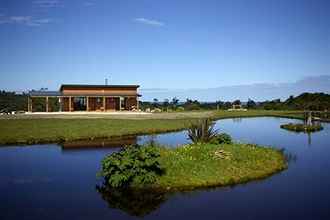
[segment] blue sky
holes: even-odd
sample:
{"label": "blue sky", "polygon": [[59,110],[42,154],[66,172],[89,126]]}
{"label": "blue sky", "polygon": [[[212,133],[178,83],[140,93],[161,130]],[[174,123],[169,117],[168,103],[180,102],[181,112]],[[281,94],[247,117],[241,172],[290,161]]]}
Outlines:
{"label": "blue sky", "polygon": [[305,0],[230,0],[226,1],[216,0],[92,0],[85,1],[70,0],[0,0],[0,88],[14,90],[38,89],[45,86],[52,90],[57,89],[61,83],[79,83],[100,84],[104,83],[104,78],[109,77],[112,84],[140,84],[142,88],[180,88],[189,89],[260,83],[277,83],[294,82],[306,77],[330,74],[330,1]]}

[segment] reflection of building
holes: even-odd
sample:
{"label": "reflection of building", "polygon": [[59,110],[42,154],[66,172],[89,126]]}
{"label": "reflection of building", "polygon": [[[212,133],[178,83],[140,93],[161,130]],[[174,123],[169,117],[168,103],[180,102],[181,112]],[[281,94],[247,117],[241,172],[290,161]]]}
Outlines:
{"label": "reflection of building", "polygon": [[52,110],[49,106],[49,99],[53,98],[57,99],[60,111],[72,112],[73,111],[103,111],[138,110],[139,107],[138,98],[140,95],[137,93],[138,85],[62,85],[59,91],[33,91],[29,93],[28,104],[28,111],[31,112],[33,111],[33,98],[45,98],[45,111],[48,112]]}
{"label": "reflection of building", "polygon": [[77,150],[101,148],[113,148],[122,147],[130,145],[134,145],[137,144],[137,137],[135,136],[128,136],[124,137],[119,137],[108,139],[101,139],[82,141],[76,141],[66,142],[62,144],[62,150],[73,150],[77,149]]}

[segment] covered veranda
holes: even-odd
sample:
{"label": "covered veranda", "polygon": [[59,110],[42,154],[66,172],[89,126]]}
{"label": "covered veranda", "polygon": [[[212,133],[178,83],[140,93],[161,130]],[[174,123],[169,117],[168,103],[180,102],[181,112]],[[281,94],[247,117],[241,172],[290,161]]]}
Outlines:
{"label": "covered veranda", "polygon": [[85,111],[89,112],[90,111],[102,112],[113,111],[137,111],[139,108],[139,104],[138,99],[139,95],[130,95],[132,96],[124,95],[111,96],[107,95],[81,95],[83,94],[76,95],[72,95],[68,96],[64,95],[60,92],[54,91],[33,91],[29,93],[28,100],[28,111],[33,112],[38,111],[35,105],[41,105],[42,111],[49,112],[64,112]]}

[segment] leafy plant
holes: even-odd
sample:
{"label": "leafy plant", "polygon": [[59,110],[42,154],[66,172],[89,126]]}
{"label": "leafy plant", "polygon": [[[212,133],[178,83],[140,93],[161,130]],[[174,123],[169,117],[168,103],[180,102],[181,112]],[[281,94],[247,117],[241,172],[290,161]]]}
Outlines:
{"label": "leafy plant", "polygon": [[219,144],[232,144],[232,139],[230,135],[225,133],[221,133],[217,135],[216,136],[213,140],[212,143]]}
{"label": "leafy plant", "polygon": [[209,119],[200,119],[197,123],[193,123],[188,130],[188,136],[190,140],[194,143],[208,143],[212,141],[217,135],[217,130],[214,129],[214,127],[215,123]]}
{"label": "leafy plant", "polygon": [[103,159],[102,164],[102,169],[99,175],[104,176],[105,184],[111,187],[121,187],[136,186],[150,184],[154,183],[156,181],[157,177],[163,174],[164,170],[161,166],[159,162],[160,154],[160,149],[156,147],[152,146],[144,146],[135,145],[126,147],[121,151],[110,155]]}

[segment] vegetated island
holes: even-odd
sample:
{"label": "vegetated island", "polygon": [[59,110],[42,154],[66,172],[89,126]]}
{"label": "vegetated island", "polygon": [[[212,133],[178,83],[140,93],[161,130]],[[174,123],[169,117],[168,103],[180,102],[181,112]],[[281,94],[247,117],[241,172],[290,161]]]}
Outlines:
{"label": "vegetated island", "polygon": [[277,149],[250,144],[234,143],[229,135],[223,133],[219,134],[213,130],[212,126],[208,125],[212,122],[204,122],[198,127],[193,127],[189,129],[189,137],[193,143],[173,149],[158,146],[152,143],[141,146],[130,146],[122,149],[121,151],[108,156],[102,162],[102,168],[99,174],[104,179],[103,186],[98,188],[102,191],[113,191],[113,189],[142,190],[150,189],[150,191],[165,192],[186,191],[201,188],[224,186],[228,186],[265,178],[271,175],[287,168],[287,161],[283,152]]}
{"label": "vegetated island", "polygon": [[283,130],[284,129],[291,131],[298,132],[303,132],[307,133],[316,132],[322,130],[323,130],[323,128],[321,124],[315,124],[309,125],[300,123],[294,124],[296,123],[290,123],[288,124],[284,124],[280,126]]}
{"label": "vegetated island", "polygon": [[[158,159],[147,159],[146,152],[137,153],[141,159],[135,160],[137,158],[127,159],[130,156],[124,156],[126,159],[119,162],[118,165],[123,167],[118,170],[110,166],[113,171],[119,171],[116,175],[104,166],[103,174],[111,176],[111,180],[107,178],[105,186],[124,187],[128,186],[137,189],[143,189],[148,188],[152,190],[169,192],[170,191],[182,191],[200,188],[223,186],[228,186],[265,178],[271,175],[287,168],[287,163],[284,154],[279,150],[271,148],[247,144],[238,144],[236,143],[219,145],[215,144],[186,145],[175,149],[170,149],[147,146],[139,146],[140,149],[148,149],[145,151],[158,151],[159,155]],[[142,165],[148,162],[149,166]],[[135,165],[140,162],[141,165]]]}

